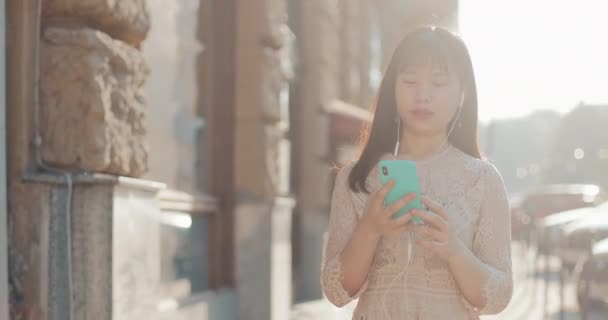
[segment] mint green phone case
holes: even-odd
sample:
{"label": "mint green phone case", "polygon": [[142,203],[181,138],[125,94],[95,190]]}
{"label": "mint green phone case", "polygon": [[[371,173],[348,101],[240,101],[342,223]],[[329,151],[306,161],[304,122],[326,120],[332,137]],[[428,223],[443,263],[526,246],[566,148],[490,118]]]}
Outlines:
{"label": "mint green phone case", "polygon": [[[415,199],[407,205],[402,208],[393,215],[393,218],[397,218],[402,216],[412,209],[423,209],[420,199],[420,194],[419,181],[416,169],[416,165],[413,161],[405,160],[381,160],[378,165],[378,168],[382,185],[384,185],[391,180],[395,180],[395,184],[384,200],[385,205],[389,205],[398,200],[407,194],[413,192],[417,195]],[[418,225],[424,222],[419,217],[415,217],[411,220]]]}

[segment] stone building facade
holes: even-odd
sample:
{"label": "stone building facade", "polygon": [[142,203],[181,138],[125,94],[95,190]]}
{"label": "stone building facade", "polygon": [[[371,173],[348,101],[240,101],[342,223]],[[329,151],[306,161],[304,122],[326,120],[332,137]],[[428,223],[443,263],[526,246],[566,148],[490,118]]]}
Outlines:
{"label": "stone building facade", "polygon": [[8,319],[8,270],[7,219],[7,212],[6,170],[6,123],[5,119],[6,113],[6,85],[5,87],[6,69],[6,19],[5,8],[6,2],[3,0],[0,3],[0,318]]}
{"label": "stone building facade", "polygon": [[6,0],[6,89],[9,300],[11,319],[287,319],[293,303],[321,298],[318,276],[323,232],[327,224],[333,165],[352,156],[358,128],[370,118],[367,111],[389,53],[407,29],[423,21],[455,26],[456,1],[395,1],[203,0]]}

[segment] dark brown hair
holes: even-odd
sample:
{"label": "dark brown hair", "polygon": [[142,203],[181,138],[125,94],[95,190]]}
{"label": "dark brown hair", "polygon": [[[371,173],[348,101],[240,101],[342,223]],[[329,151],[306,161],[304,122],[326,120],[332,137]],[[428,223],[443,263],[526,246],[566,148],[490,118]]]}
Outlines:
{"label": "dark brown hair", "polygon": [[[451,144],[465,153],[477,158],[481,158],[477,136],[478,114],[477,92],[471,59],[467,48],[462,39],[446,29],[432,26],[422,26],[407,34],[398,45],[387,67],[378,91],[373,113],[373,119],[361,132],[361,153],[349,176],[349,186],[354,192],[362,191],[369,193],[365,184],[365,180],[372,168],[380,159],[383,154],[392,152],[397,138],[397,125],[395,118],[398,114],[395,95],[395,84],[399,72],[409,65],[423,63],[430,61],[438,64],[449,72],[455,72],[464,93],[464,98],[459,118],[463,126],[455,126],[448,139]],[[452,119],[448,125],[449,128],[456,119]]]}

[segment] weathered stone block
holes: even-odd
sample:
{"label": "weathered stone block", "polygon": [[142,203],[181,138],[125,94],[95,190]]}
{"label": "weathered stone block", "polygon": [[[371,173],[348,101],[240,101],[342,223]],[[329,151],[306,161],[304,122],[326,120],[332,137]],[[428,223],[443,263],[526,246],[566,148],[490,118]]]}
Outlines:
{"label": "weathered stone block", "polygon": [[281,40],[285,44],[277,50],[270,47],[263,47],[262,82],[262,105],[265,118],[270,121],[280,122],[284,126],[288,126],[289,120],[289,82],[293,77],[293,45],[294,36],[286,24],[281,27]]}
{"label": "weathered stone block", "polygon": [[52,25],[58,23],[61,25],[67,24],[80,23],[89,27],[99,29],[109,34],[114,38],[119,39],[137,47],[145,38],[150,26],[149,15],[146,9],[146,0],[45,0],[43,3],[43,14],[45,23]]}
{"label": "weathered stone block", "polygon": [[271,320],[288,319],[290,307],[292,303],[292,287],[291,262],[292,258],[291,237],[292,210],[295,203],[292,198],[276,198],[269,201],[261,202],[240,202],[235,211],[236,269],[239,315],[239,319],[262,320]]}
{"label": "weathered stone block", "polygon": [[114,40],[102,32],[89,29],[74,30],[51,28],[44,31],[41,64],[41,122],[44,145],[43,156],[44,160],[55,165],[85,170],[130,176],[141,176],[147,169],[148,150],[145,141],[146,134],[145,121],[145,106],[143,84],[149,72],[140,52],[120,41]]}
{"label": "weathered stone block", "polygon": [[295,278],[296,292],[296,301],[306,301],[320,299],[322,298],[322,292],[320,283],[321,271],[320,267],[323,247],[323,236],[326,231],[329,219],[329,215],[328,210],[318,209],[305,209],[300,212],[299,218],[299,230],[298,234],[299,238],[299,248],[295,249],[299,252],[299,262],[296,267],[296,271],[299,276]]}
{"label": "weathered stone block", "polygon": [[259,15],[263,18],[257,21],[262,24],[261,34],[264,45],[277,50],[287,45],[284,30],[287,24],[287,4],[285,0],[266,0],[261,2],[261,6],[259,3],[255,6],[259,9]]}
{"label": "weathered stone block", "polygon": [[[93,184],[89,185],[76,185],[72,199],[73,205],[70,211],[72,227],[72,280],[74,296],[74,319],[90,320],[95,319],[112,319],[112,309],[110,304],[112,297],[112,264],[113,260],[112,247],[112,186],[105,184]],[[65,216],[65,202],[69,200],[61,186],[53,194],[55,202],[56,217]],[[65,286],[67,282],[60,276],[65,270],[56,270],[54,278],[58,280],[49,292],[56,292],[61,286]],[[63,306],[52,303],[54,310],[54,320],[67,319],[67,309],[57,310]],[[62,263],[67,265],[67,256],[58,255],[55,259],[54,265],[61,267]],[[64,239],[55,239],[52,243],[61,246],[65,244]],[[57,238],[57,228],[67,228],[58,224],[53,233]],[[55,248],[52,252],[51,256],[59,252]],[[60,219],[56,218],[56,224],[62,223]]]}
{"label": "weathered stone block", "polygon": [[145,181],[135,180],[131,182],[124,182],[115,187],[113,195],[112,234],[112,320],[119,320],[134,319],[141,320],[146,319],[153,320],[157,319],[156,309],[160,301],[161,256],[160,233],[160,204],[157,196],[158,190],[162,188],[160,184]]}
{"label": "weathered stone block", "polygon": [[242,192],[260,197],[270,197],[289,194],[290,180],[290,151],[291,145],[289,140],[285,138],[285,133],[280,126],[264,125],[254,121],[243,121],[238,125],[236,155],[235,160],[237,188]]}
{"label": "weathered stone block", "polygon": [[269,123],[281,122],[283,126],[288,126],[289,90],[289,81],[293,78],[295,38],[287,23],[286,1],[282,0],[266,0],[257,2],[243,2],[238,15],[238,41],[239,51],[237,55],[237,68],[242,71],[237,78],[239,93],[237,100],[239,105],[238,112],[238,117],[261,117]]}
{"label": "weathered stone block", "polygon": [[290,165],[291,145],[289,140],[284,138],[284,132],[279,128],[275,126],[266,126],[265,129],[265,167],[267,171],[264,176],[267,177],[268,190],[270,196],[279,195],[289,195],[290,179]]}

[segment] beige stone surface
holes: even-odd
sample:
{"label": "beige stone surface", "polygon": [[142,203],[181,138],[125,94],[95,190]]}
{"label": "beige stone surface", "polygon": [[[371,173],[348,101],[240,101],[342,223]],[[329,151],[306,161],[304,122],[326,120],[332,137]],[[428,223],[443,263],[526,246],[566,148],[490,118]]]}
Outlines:
{"label": "beige stone surface", "polygon": [[112,311],[111,307],[113,282],[112,278],[113,274],[112,265],[114,258],[112,250],[113,237],[112,230],[113,216],[112,218],[113,204],[112,193],[114,188],[110,185],[97,184],[99,185],[77,185],[72,198],[73,204],[71,213],[72,219],[72,272],[73,290],[76,294],[74,300],[74,319],[90,320],[95,319],[112,319]]}
{"label": "beige stone surface", "polygon": [[370,76],[370,68],[372,61],[371,53],[374,40],[369,38],[372,32],[372,4],[364,0],[355,0],[348,2],[340,2],[340,12],[341,30],[340,43],[341,47],[340,64],[340,76],[339,85],[341,85],[341,90],[340,99],[349,103],[363,107],[368,107],[373,93],[369,86]]}
{"label": "beige stone surface", "polygon": [[283,32],[287,22],[287,4],[285,0],[264,0],[257,4],[260,14],[264,18],[258,21],[262,24],[261,26],[261,36],[263,40],[263,44],[277,50],[282,47],[287,45]]}
{"label": "beige stone surface", "polygon": [[236,255],[236,276],[238,285],[236,289],[239,297],[238,311],[239,319],[258,320],[281,320],[289,318],[289,311],[292,304],[291,267],[292,254],[291,243],[291,234],[292,212],[294,201],[290,198],[277,198],[266,200],[262,202],[249,202],[241,201],[235,211],[236,221],[235,225]]}
{"label": "beige stone surface", "polygon": [[274,122],[281,122],[288,126],[289,118],[288,110],[289,106],[289,82],[293,77],[294,70],[292,53],[293,45],[293,35],[287,26],[283,25],[278,28],[281,35],[280,39],[283,44],[278,50],[268,46],[261,48],[263,52],[261,59],[262,63],[261,74],[262,80],[261,85],[262,99],[261,103],[263,110],[264,117],[268,120]]}
{"label": "beige stone surface", "polygon": [[302,56],[300,62],[307,71],[300,76],[302,91],[298,116],[300,132],[299,172],[298,201],[300,209],[314,209],[323,208],[329,205],[328,179],[330,170],[332,165],[329,160],[330,153],[329,118],[323,110],[334,100],[340,97],[340,62],[343,57],[340,50],[341,20],[340,11],[336,1],[303,1],[301,5],[303,25],[301,31],[301,38]]}
{"label": "beige stone surface", "polygon": [[12,294],[19,296],[27,303],[22,306],[23,312],[40,315],[47,315],[48,297],[40,292],[48,292],[49,279],[48,252],[49,247],[48,240],[43,232],[48,232],[51,209],[48,205],[50,186],[18,183],[15,179],[10,179],[8,192],[10,196],[8,209],[9,215],[8,219],[9,257],[9,269],[11,273],[11,286]]}
{"label": "beige stone surface", "polygon": [[236,150],[236,187],[243,192],[260,197],[270,197],[289,194],[290,143],[286,136],[289,129],[289,81],[293,76],[293,35],[286,23],[286,4],[284,0],[268,0],[258,3],[243,1],[238,14],[237,67],[239,71],[237,75],[237,122],[236,135],[237,141]]}
{"label": "beige stone surface", "polygon": [[[146,61],[152,68],[144,88],[147,99],[146,127],[148,131],[149,151],[149,170],[144,178],[166,183],[172,188],[196,194],[201,164],[197,164],[202,148],[198,136],[203,130],[203,119],[196,114],[199,101],[206,95],[199,91],[200,87],[197,78],[197,59],[203,48],[196,36],[196,31],[199,27],[198,15],[200,0],[167,1],[163,0],[147,0],[147,7],[151,21],[150,31],[141,48]],[[202,78],[204,73],[200,72]]]}
{"label": "beige stone surface", "polygon": [[238,118],[251,117],[264,120],[269,123],[288,121],[288,81],[293,78],[293,53],[295,39],[293,34],[286,23],[285,0],[267,0],[259,2],[243,2],[238,14],[238,38],[237,67],[239,71],[237,78],[238,89],[237,104]]}
{"label": "beige stone surface", "polygon": [[119,185],[114,189],[112,211],[112,298],[112,320],[146,319],[157,320],[156,311],[159,300],[161,280],[160,205],[156,196],[158,191],[150,190],[141,190],[128,186]]}
{"label": "beige stone surface", "polygon": [[140,176],[146,171],[148,153],[145,141],[146,134],[145,121],[145,101],[143,91],[143,85],[148,74],[148,69],[140,52],[120,41],[114,40],[102,32],[89,29],[74,30],[55,28],[46,29],[43,38],[41,64],[41,123],[44,146],[43,159],[54,165],[84,170],[131,176]]}
{"label": "beige stone surface", "polygon": [[78,23],[93,28],[99,29],[109,34],[113,37],[124,41],[136,47],[144,40],[149,29],[150,23],[149,15],[146,9],[146,0],[43,0],[43,12],[45,23],[64,25]]}

